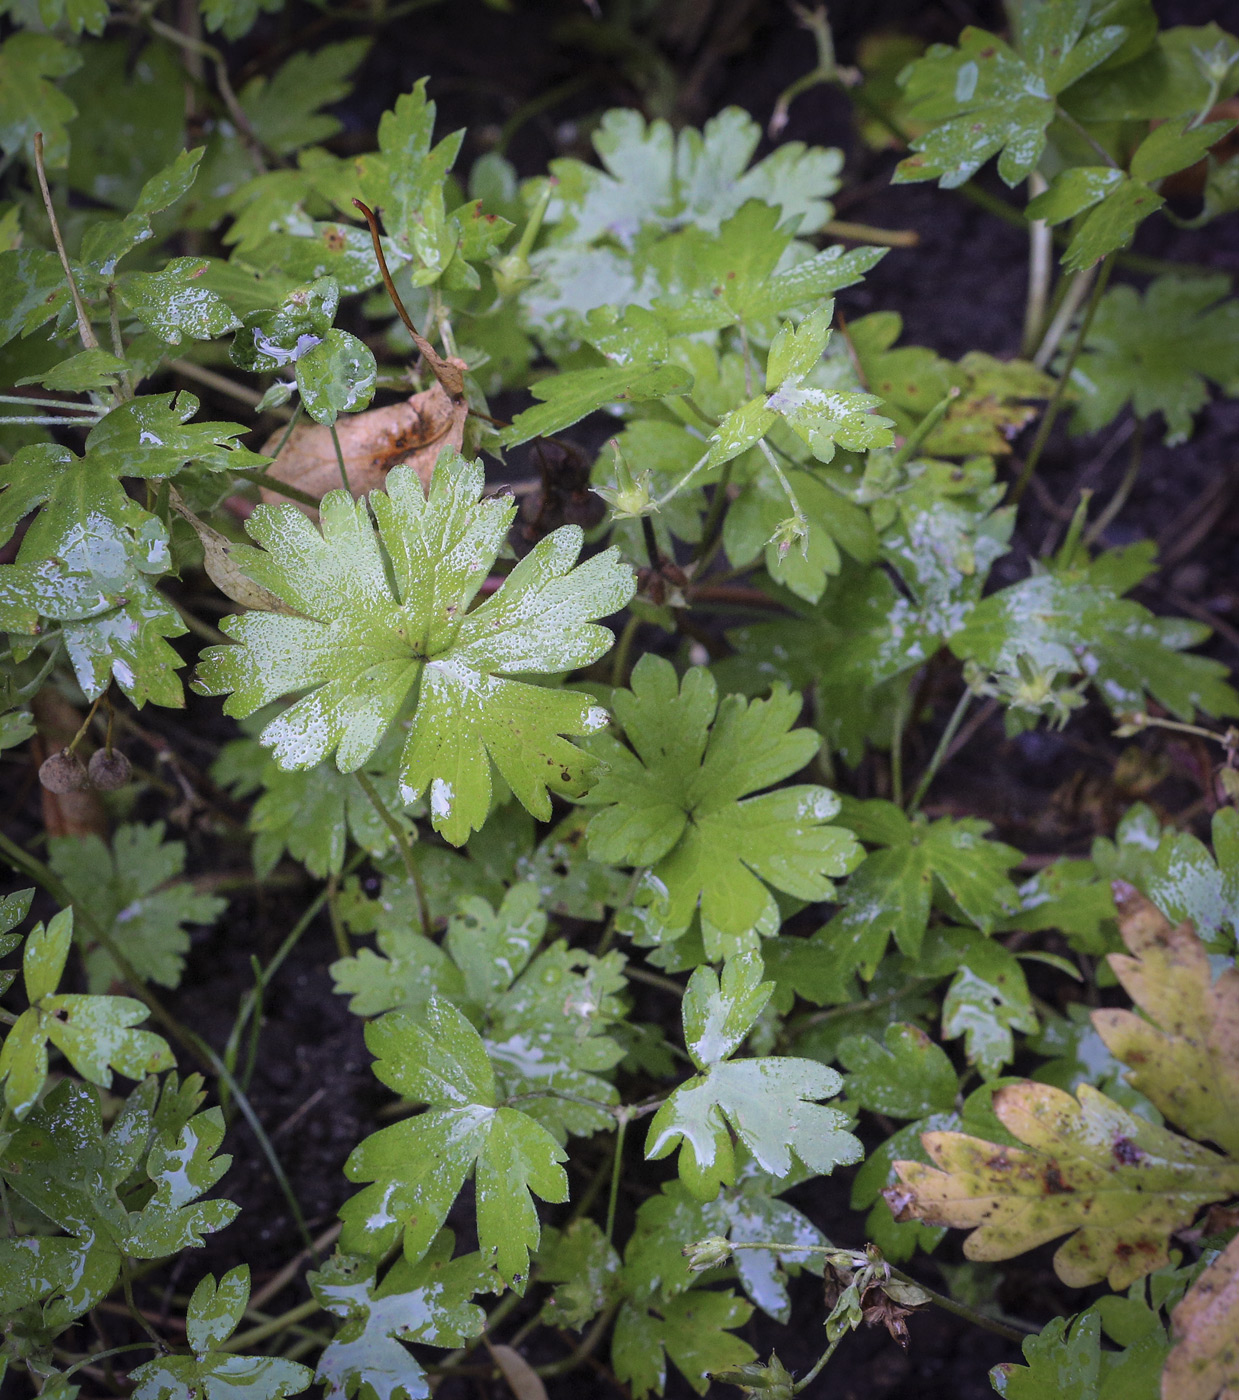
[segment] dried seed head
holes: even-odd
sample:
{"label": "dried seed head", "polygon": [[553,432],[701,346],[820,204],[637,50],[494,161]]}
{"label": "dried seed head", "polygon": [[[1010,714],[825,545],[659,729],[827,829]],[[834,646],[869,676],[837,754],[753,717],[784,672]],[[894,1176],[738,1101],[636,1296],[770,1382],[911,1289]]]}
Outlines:
{"label": "dried seed head", "polygon": [[83,790],[89,786],[88,772],[79,758],[68,750],[64,749],[48,757],[39,768],[39,780],[44,788],[54,793],[60,794]]}
{"label": "dried seed head", "polygon": [[88,767],[89,780],[97,789],[108,791],[116,790],[128,784],[132,776],[131,764],[123,753],[115,749],[110,752],[101,748],[91,756]]}

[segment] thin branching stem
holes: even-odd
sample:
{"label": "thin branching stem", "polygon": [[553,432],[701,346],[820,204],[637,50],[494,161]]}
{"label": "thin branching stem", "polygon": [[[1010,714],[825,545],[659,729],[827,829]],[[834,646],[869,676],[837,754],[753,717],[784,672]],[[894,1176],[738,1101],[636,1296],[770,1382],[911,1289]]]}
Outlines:
{"label": "thin branching stem", "polygon": [[1020,501],[1031,480],[1063,403],[1067,387],[1113,268],[1115,255],[1111,253],[1103,262],[1054,390],[1043,415],[1038,430],[1012,494],[1012,499],[1016,504]]}
{"label": "thin branching stem", "polygon": [[43,132],[39,131],[34,134],[34,152],[37,177],[53,237],[75,308],[80,339],[84,349],[91,350],[99,347],[89,316],[76,284],[53,204],[45,168]]}
{"label": "thin branching stem", "polygon": [[973,699],[973,691],[969,688],[965,688],[943,732],[931,758],[912,796],[908,809],[910,814],[917,812],[933,780],[945,760],[955,736]]}

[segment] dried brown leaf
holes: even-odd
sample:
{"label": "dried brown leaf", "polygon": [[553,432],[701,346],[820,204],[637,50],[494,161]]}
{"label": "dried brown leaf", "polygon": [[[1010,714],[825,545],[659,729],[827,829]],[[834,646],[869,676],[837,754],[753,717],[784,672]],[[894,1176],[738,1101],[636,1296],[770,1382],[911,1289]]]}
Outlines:
{"label": "dried brown leaf", "polygon": [[500,1344],[491,1344],[487,1341],[487,1349],[517,1400],[547,1400],[547,1393],[543,1381],[524,1358],[512,1347]]}
{"label": "dried brown leaf", "polygon": [[1121,983],[1145,1017],[1118,1008],[1093,1012],[1093,1024],[1111,1052],[1130,1067],[1129,1081],[1169,1119],[1194,1138],[1213,1141],[1239,1159],[1239,971],[1232,967],[1214,981],[1205,948],[1188,922],[1175,927],[1128,883],[1114,882],[1120,930],[1131,955],[1111,955],[1109,961]]}
{"label": "dried brown leaf", "polygon": [[170,505],[192,526],[204,550],[204,567],[207,574],[224,595],[247,609],[278,612],[289,614],[293,611],[279,597],[247,576],[235,563],[231,554],[232,544],[227,538],[200,519],[188,506],[175,488],[170,488]]}
{"label": "dried brown leaf", "polygon": [[[440,453],[445,447],[461,450],[468,405],[462,395],[451,396],[438,380],[430,387],[396,404],[340,417],[335,425],[351,491],[357,498],[382,485],[390,468],[402,464],[413,467],[427,490]],[[319,424],[302,424],[295,428],[267,474],[318,499],[341,486],[340,468],[330,428]],[[283,436],[283,429],[271,437],[261,450],[268,454],[275,453]],[[272,503],[286,502],[286,497],[264,488],[263,499]],[[465,362],[451,359],[447,363],[463,374]]]}
{"label": "dried brown leaf", "polygon": [[1203,1272],[1175,1310],[1172,1319],[1176,1342],[1167,1359],[1161,1381],[1162,1400],[1239,1400],[1239,1237]]}

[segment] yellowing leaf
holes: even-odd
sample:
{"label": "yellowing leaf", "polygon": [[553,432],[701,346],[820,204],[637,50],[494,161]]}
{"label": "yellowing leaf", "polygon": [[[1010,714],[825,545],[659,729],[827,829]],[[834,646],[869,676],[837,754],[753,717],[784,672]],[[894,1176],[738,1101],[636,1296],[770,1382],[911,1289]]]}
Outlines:
{"label": "yellowing leaf", "polygon": [[1090,1086],[1081,1085],[1078,1099],[1052,1086],[1026,1081],[1000,1089],[992,1099],[998,1119],[1025,1147],[1003,1147],[956,1132],[928,1132],[921,1139],[937,1168],[909,1160],[894,1163],[902,1184],[884,1192],[897,1219],[974,1229],[965,1244],[965,1255],[974,1260],[1007,1259],[1075,1230],[1054,1256],[1055,1271],[1068,1285],[1085,1286],[1106,1278],[1118,1290],[1168,1262],[1168,1235],[1190,1223],[1201,1206],[1239,1191],[1239,1164],[1133,1115]]}
{"label": "yellowing leaf", "polygon": [[1168,1357],[1162,1377],[1162,1400],[1234,1400],[1239,1394],[1239,1238],[1235,1239],[1198,1279],[1172,1314],[1176,1344]]}
{"label": "yellowing leaf", "polygon": [[1131,956],[1112,954],[1109,961],[1124,988],[1145,1016],[1121,1008],[1095,1011],[1092,1022],[1109,1050],[1131,1068],[1126,1078],[1169,1119],[1194,1138],[1212,1140],[1233,1156],[1239,1156],[1239,970],[1231,967],[1214,982],[1205,948],[1188,922],[1175,927],[1131,885],[1116,880],[1114,887],[1120,930]]}

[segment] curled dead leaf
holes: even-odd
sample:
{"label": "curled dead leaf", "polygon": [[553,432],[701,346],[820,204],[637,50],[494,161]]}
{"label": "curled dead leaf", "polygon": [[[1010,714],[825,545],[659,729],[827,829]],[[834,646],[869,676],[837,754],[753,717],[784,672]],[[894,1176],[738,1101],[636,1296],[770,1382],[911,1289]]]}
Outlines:
{"label": "curled dead leaf", "polygon": [[[461,449],[468,406],[462,394],[451,395],[438,379],[428,388],[399,403],[340,417],[335,425],[351,491],[357,498],[382,485],[390,468],[401,464],[413,467],[427,490],[435,465],[443,448]],[[340,469],[330,428],[319,424],[302,424],[294,429],[267,474],[318,499],[341,484]],[[263,453],[275,454],[284,435],[282,428],[264,444]],[[288,498],[264,488],[263,500],[278,504]],[[463,376],[465,362],[455,359],[445,362]]]}
{"label": "curled dead leaf", "polygon": [[272,611],[288,614],[293,611],[276,595],[246,575],[232,558],[232,542],[198,517],[188,506],[175,488],[170,488],[169,495],[170,504],[193,528],[203,546],[205,571],[222,593],[233,601],[250,610]]}
{"label": "curled dead leaf", "polygon": [[527,1361],[511,1346],[500,1344],[492,1344],[484,1337],[483,1339],[492,1359],[501,1372],[510,1389],[517,1400],[547,1400],[547,1392],[543,1382]]}

